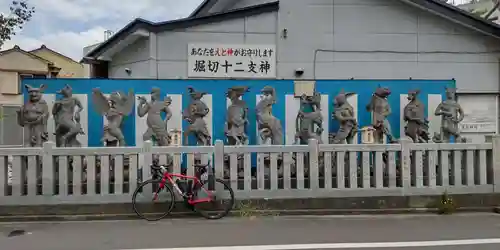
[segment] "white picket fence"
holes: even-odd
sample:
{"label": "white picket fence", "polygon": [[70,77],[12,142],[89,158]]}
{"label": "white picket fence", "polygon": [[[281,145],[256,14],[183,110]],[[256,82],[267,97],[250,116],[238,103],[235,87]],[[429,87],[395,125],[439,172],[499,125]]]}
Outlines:
{"label": "white picket fence", "polygon": [[[202,161],[211,160],[215,175],[220,178],[226,178],[233,188],[237,198],[304,198],[439,195],[446,191],[451,194],[500,193],[500,174],[500,137],[491,136],[488,143],[476,144],[415,144],[403,139],[400,144],[360,145],[339,145],[319,144],[313,139],[306,145],[254,146],[224,146],[222,141],[217,141],[214,146],[153,147],[148,141],[143,147],[103,148],[57,148],[50,141],[41,148],[1,148],[0,153],[0,205],[35,205],[121,203],[130,202],[132,193],[140,181],[150,177],[150,165],[157,156],[161,164],[172,158],[172,172],[179,173],[186,169],[187,174],[193,175],[195,155],[201,155]],[[9,182],[9,168],[12,172]]]}

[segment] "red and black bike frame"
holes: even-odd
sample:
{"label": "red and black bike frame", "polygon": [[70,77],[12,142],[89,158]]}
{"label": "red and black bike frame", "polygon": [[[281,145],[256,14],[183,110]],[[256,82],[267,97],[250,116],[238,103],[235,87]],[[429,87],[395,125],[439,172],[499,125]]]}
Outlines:
{"label": "red and black bike frame", "polygon": [[[211,202],[213,199],[213,193],[203,188],[203,186],[199,178],[192,176],[188,176],[180,174],[173,174],[166,172],[163,173],[162,179],[159,185],[158,190],[155,195],[154,199],[156,200],[157,196],[158,196],[158,192],[164,188],[168,181],[177,193],[187,199],[188,204],[193,205],[198,203]],[[192,185],[194,185],[193,192],[198,191],[195,189],[201,189],[205,191],[208,196],[207,198],[197,199],[193,199],[192,195],[188,196],[182,191],[174,180],[174,178],[178,178],[184,180],[191,180],[193,181]]]}

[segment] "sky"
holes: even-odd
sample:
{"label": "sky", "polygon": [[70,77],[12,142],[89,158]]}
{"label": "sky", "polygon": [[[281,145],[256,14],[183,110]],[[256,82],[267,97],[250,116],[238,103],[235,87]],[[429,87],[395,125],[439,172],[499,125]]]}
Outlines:
{"label": "sky", "polygon": [[[153,21],[163,21],[187,17],[203,0],[28,0],[28,3],[35,7],[36,11],[32,19],[12,40],[5,43],[1,50],[12,48],[16,44],[26,51],[38,48],[43,44],[52,49],[79,61],[82,57],[83,47],[104,41],[104,31],[109,30],[116,32],[134,19],[138,17]],[[12,0],[0,0],[0,12],[6,13]]]}
{"label": "sky", "polygon": [[[83,47],[104,41],[104,31],[109,30],[116,32],[128,23],[138,17],[153,21],[164,21],[187,17],[203,0],[28,0],[29,4],[35,7],[36,11],[32,19],[12,40],[5,43],[2,49],[9,49],[16,45],[27,51],[38,48],[43,44],[52,49],[79,61],[82,57]],[[0,12],[6,13],[12,0],[0,0]],[[455,0],[456,5],[467,0]]]}

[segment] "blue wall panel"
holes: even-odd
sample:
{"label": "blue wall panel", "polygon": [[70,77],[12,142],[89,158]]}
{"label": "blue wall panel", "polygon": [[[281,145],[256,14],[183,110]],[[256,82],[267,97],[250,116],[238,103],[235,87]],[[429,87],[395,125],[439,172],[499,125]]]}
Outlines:
{"label": "blue wall panel", "polygon": [[[189,85],[197,90],[207,92],[212,95],[212,112],[213,140],[224,139],[224,127],[227,102],[225,95],[226,90],[232,86],[245,85],[250,87],[250,92],[246,94],[244,98],[250,108],[248,132],[250,136],[250,144],[256,144],[256,132],[255,115],[256,97],[260,94],[260,90],[265,86],[269,85],[275,87],[277,95],[277,103],[274,107],[274,114],[280,119],[285,131],[288,127],[285,121],[286,113],[288,108],[285,103],[286,95],[293,95],[294,87],[292,80],[117,80],[83,79],[26,79],[22,83],[37,86],[42,83],[48,86],[44,94],[54,94],[66,84],[72,86],[74,94],[87,94],[89,99],[87,110],[89,119],[87,135],[90,146],[99,146],[103,144],[99,141],[102,135],[103,118],[95,112],[90,95],[93,88],[100,88],[103,93],[109,94],[117,90],[127,91],[131,89],[137,94],[150,94],[152,86],[162,88],[162,97],[166,95],[182,95],[182,107],[186,107],[190,99],[186,89]],[[358,118],[360,127],[370,124],[370,115],[365,108],[368,103],[373,92],[379,85],[390,88],[392,92],[389,101],[393,111],[390,120],[394,134],[397,138],[401,135],[399,129],[401,124],[400,109],[400,94],[406,94],[410,89],[421,89],[421,100],[427,105],[427,95],[432,94],[444,95],[445,86],[455,87],[454,80],[320,80],[316,82],[316,90],[324,95],[329,95],[329,102],[333,101],[334,96],[342,89],[348,92],[354,92],[358,94]],[[136,145],[135,136],[137,123],[134,110],[132,114],[125,119],[123,130],[128,145]],[[331,119],[329,123],[330,130],[335,130],[338,126]],[[174,116],[181,116],[181,110],[172,110]],[[182,128],[186,128],[187,123],[183,122]],[[333,111],[330,103],[329,114]]]}

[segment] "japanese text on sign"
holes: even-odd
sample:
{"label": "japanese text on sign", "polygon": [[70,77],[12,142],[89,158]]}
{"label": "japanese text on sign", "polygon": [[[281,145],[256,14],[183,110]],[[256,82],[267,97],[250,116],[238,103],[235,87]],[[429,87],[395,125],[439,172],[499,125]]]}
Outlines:
{"label": "japanese text on sign", "polygon": [[461,132],[466,133],[497,133],[497,123],[498,119],[497,114],[498,101],[496,95],[479,95],[481,96],[473,95],[467,95],[465,96],[460,96],[458,100],[463,109],[465,114],[464,119],[460,124],[460,128]]}
{"label": "japanese text on sign", "polygon": [[276,78],[276,59],[275,45],[210,45],[190,44],[188,48],[188,76],[190,77],[241,78]]}

